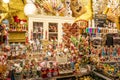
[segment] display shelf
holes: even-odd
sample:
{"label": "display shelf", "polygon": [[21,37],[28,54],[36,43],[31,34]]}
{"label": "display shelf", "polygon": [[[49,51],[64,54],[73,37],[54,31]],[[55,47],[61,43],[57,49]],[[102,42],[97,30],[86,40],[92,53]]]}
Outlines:
{"label": "display shelf", "polygon": [[41,34],[43,32],[33,32],[33,34],[36,33],[34,34],[40,33]]}
{"label": "display shelf", "polygon": [[[85,74],[85,75],[75,75],[75,74],[72,74],[72,75],[63,75],[63,76],[51,77],[51,78],[42,78],[40,77],[40,78],[32,78],[30,80],[65,80],[66,78],[74,78],[74,79],[72,79],[72,80],[76,80],[76,78],[82,77],[82,76],[85,76],[89,74]],[[23,79],[23,80],[26,80],[26,79]],[[71,79],[70,80],[71,80]]]}
{"label": "display shelf", "polygon": [[33,37],[32,35],[33,39],[36,39],[41,40],[43,37],[42,38],[43,34],[43,29],[44,31],[43,26],[43,22],[33,22]]}
{"label": "display shelf", "polygon": [[[29,40],[31,40],[32,32],[36,31],[37,32],[38,31],[39,33],[39,27],[43,27],[41,29],[43,33],[41,33],[42,37],[42,39],[45,39],[50,41],[51,39],[49,38],[53,35],[55,35],[57,38],[57,42],[60,43],[62,42],[63,30],[62,32],[63,23],[68,23],[66,22],[73,23],[74,22],[74,18],[72,17],[67,17],[57,16],[53,16],[39,15],[29,15],[28,18],[29,16],[29,21],[28,26],[29,24],[28,32],[29,36]],[[36,29],[34,28],[37,27]]]}
{"label": "display shelf", "polygon": [[9,41],[10,43],[13,42],[25,42],[25,39],[10,39]]}
{"label": "display shelf", "polygon": [[6,60],[9,62],[10,61],[24,61],[24,59],[14,59],[10,60]]}
{"label": "display shelf", "polygon": [[7,31],[10,33],[25,33],[27,31]]}
{"label": "display shelf", "polygon": [[26,31],[9,31],[8,40],[10,43],[15,42],[24,42],[25,44],[26,39],[25,41],[26,37]]}
{"label": "display shelf", "polygon": [[58,32],[49,32],[49,34],[58,34]]}
{"label": "display shelf", "polygon": [[100,63],[120,63],[120,61],[100,61]]}
{"label": "display shelf", "polygon": [[114,79],[104,76],[104,75],[99,73],[95,71],[93,71],[93,73],[102,78],[106,80],[112,80]]}

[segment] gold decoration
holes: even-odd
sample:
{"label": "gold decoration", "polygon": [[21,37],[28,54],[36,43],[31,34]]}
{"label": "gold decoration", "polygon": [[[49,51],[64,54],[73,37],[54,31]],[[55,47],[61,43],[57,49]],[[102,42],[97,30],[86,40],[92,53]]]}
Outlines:
{"label": "gold decoration", "polygon": [[74,17],[76,17],[80,16],[86,12],[86,8],[85,7],[82,3],[81,1],[75,0],[71,0],[71,5],[70,6]]}
{"label": "gold decoration", "polygon": [[[10,2],[8,4],[4,3],[1,1],[0,4],[0,14],[1,18],[0,19],[0,23],[3,19],[7,18],[5,19],[10,19],[10,22],[11,20],[13,17],[14,16],[18,16],[20,20],[21,19],[26,19],[27,18],[24,14],[24,6],[26,2],[24,1],[26,0],[10,0]],[[13,22],[13,21],[12,20],[12,22]]]}
{"label": "gold decoration", "polygon": [[[82,20],[87,20],[92,19],[92,0],[82,0],[80,1],[84,1],[86,10],[87,10],[85,13],[78,17],[77,17],[75,21]],[[85,4],[85,2],[86,2],[86,3]]]}

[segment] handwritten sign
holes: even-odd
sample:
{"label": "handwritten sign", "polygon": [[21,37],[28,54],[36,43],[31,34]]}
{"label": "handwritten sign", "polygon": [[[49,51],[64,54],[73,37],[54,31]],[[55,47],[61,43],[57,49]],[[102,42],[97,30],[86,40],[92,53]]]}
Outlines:
{"label": "handwritten sign", "polygon": [[99,27],[105,27],[106,21],[107,16],[104,14],[96,14],[94,20],[95,18],[95,23],[96,25],[94,26]]}
{"label": "handwritten sign", "polygon": [[86,29],[84,28],[88,27],[88,21],[84,20],[79,20],[74,23],[78,23],[76,24],[82,29]]}
{"label": "handwritten sign", "polygon": [[56,57],[56,61],[59,63],[67,63],[67,55],[59,55],[61,56],[57,55]]}

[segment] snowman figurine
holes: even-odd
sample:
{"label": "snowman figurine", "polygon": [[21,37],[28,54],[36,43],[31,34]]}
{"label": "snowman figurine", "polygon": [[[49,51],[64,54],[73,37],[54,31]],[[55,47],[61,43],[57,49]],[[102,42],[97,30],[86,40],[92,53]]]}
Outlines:
{"label": "snowman figurine", "polygon": [[66,11],[65,12],[65,16],[70,17],[72,17],[72,12],[70,7],[71,1],[69,0],[65,0]]}

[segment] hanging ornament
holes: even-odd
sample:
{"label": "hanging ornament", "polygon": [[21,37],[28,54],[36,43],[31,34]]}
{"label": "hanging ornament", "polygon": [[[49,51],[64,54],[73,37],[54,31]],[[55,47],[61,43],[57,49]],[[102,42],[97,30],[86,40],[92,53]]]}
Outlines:
{"label": "hanging ornament", "polygon": [[14,22],[19,23],[20,21],[20,19],[18,19],[18,16],[13,16],[14,20]]}

